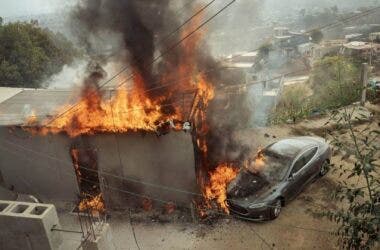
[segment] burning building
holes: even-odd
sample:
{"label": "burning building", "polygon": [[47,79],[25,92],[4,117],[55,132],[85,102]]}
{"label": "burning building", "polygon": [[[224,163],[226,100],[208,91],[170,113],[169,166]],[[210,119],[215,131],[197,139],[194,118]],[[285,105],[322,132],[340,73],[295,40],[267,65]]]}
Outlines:
{"label": "burning building", "polygon": [[[125,207],[129,198],[141,198],[148,194],[158,200],[176,201],[188,205],[192,199],[191,192],[199,192],[197,185],[195,173],[195,160],[192,134],[188,130],[161,127],[161,131],[134,131],[122,133],[109,132],[74,135],[63,132],[43,134],[45,130],[55,129],[55,127],[33,125],[23,126],[23,119],[22,111],[31,106],[38,116],[29,116],[29,120],[52,115],[51,111],[66,101],[69,93],[65,91],[41,90],[24,90],[0,104],[1,113],[10,119],[2,120],[0,154],[0,168],[2,179],[7,187],[11,187],[22,193],[32,193],[43,199],[75,201],[78,194],[83,193],[94,195],[102,193],[108,208],[114,208]],[[175,192],[174,189],[186,190],[190,193]]]}
{"label": "burning building", "polygon": [[[232,132],[237,120],[219,119],[209,113],[216,109],[211,105],[218,85],[218,70],[204,71],[210,68],[218,69],[218,65],[207,52],[207,48],[203,40],[204,31],[195,32],[201,23],[201,18],[195,18],[177,35],[165,36],[169,27],[180,25],[170,7],[169,0],[160,2],[103,0],[98,1],[82,1],[73,14],[73,20],[80,42],[86,47],[91,59],[81,88],[72,91],[48,90],[24,90],[0,104],[1,123],[0,132],[0,171],[5,185],[18,191],[54,200],[75,201],[78,195],[83,195],[80,207],[95,206],[100,211],[104,210],[103,202],[107,209],[118,209],[145,203],[150,200],[173,204],[188,205],[202,194],[208,199],[217,199],[220,205],[224,202],[217,197],[225,195],[218,188],[208,188],[211,170],[231,166],[225,163],[232,160],[226,153],[241,151],[232,138]],[[123,70],[111,78],[114,83],[110,86],[106,71],[102,69],[110,63],[117,65],[127,65],[128,71]],[[105,33],[111,38],[116,37],[116,46],[103,55],[99,48],[108,44],[102,37]],[[218,175],[229,174],[228,178],[221,178],[223,187],[232,179],[236,171],[219,171]],[[239,153],[232,158],[242,158]]]}

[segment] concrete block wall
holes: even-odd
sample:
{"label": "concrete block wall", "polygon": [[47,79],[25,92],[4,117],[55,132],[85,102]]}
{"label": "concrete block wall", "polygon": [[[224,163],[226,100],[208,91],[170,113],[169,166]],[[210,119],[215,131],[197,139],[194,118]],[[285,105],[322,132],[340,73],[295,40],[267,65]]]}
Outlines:
{"label": "concrete block wall", "polygon": [[23,249],[28,250],[44,250],[59,249],[59,247],[62,242],[61,233],[57,231],[52,231],[51,228],[60,228],[60,225],[55,207],[54,205],[48,204],[33,203],[10,201],[0,200],[0,249],[9,250]]}
{"label": "concrete block wall", "polygon": [[32,136],[30,133],[19,128],[10,129],[6,127],[0,127],[0,171],[3,177],[4,185],[8,188],[13,188],[16,192],[33,195],[41,200],[76,201],[79,190],[70,154],[71,139],[64,135]]}

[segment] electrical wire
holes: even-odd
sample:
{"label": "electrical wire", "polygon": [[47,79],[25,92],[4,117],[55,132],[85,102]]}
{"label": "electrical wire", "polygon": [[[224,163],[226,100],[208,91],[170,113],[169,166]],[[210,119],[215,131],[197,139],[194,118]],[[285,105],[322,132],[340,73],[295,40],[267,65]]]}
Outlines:
{"label": "electrical wire", "polygon": [[[160,203],[167,204],[174,201],[170,201],[164,200],[146,195],[139,194],[137,193],[122,189],[113,187],[112,186],[108,186],[105,188],[109,189],[137,197],[144,198],[155,201]],[[282,227],[291,228],[307,231],[312,231],[322,233],[327,233],[332,234],[335,232],[320,229],[297,226],[289,224],[284,224],[274,223],[273,225]],[[227,218],[235,218],[233,217],[240,219],[253,222],[262,222],[262,219],[256,219],[244,217],[235,214],[232,216],[224,213],[216,212],[215,213],[221,216],[223,216]],[[77,176],[75,174],[69,173],[65,173],[73,177],[77,177],[86,182],[91,183],[89,184],[99,185],[99,182],[96,182],[83,177]],[[186,207],[178,206],[176,202],[176,207],[188,210],[190,208]],[[380,217],[375,217],[376,219]],[[11,152],[12,154],[12,151],[8,151]]]}
{"label": "electrical wire", "polygon": [[[322,26],[310,29],[304,33],[309,33],[313,31],[313,30],[320,29],[322,30],[335,25],[341,24],[342,22],[346,23],[346,22],[350,21],[367,16],[374,13],[378,10],[380,9],[380,7],[378,7],[373,9],[345,19]],[[170,84],[163,85],[149,89],[143,92],[146,93],[155,90],[161,89],[170,86],[174,85],[178,85],[177,79],[174,83]],[[57,119],[68,112],[78,104],[75,104],[61,114],[59,114],[49,122],[45,126],[49,125],[51,123],[56,119]],[[201,71],[201,73],[207,73],[221,69],[223,67],[214,67],[210,68],[206,71]],[[238,57],[241,55],[236,55],[226,59],[224,60],[231,60],[236,57]],[[260,47],[255,49],[249,51],[249,52],[253,52],[257,51],[261,48]],[[131,78],[129,78],[118,85],[118,87],[124,84],[124,83]],[[266,82],[264,81],[260,81],[251,83],[250,85],[259,83],[260,82]],[[191,21],[191,17],[189,21],[189,19],[185,21],[185,23]],[[193,72],[190,76],[185,78],[191,78],[193,74]],[[288,74],[296,73],[297,72],[292,72]],[[123,73],[121,72],[122,73],[117,73],[116,75]],[[268,81],[272,80],[271,79],[267,80],[266,81]],[[5,119],[6,122],[9,119]],[[211,5],[209,3],[207,6]],[[58,91],[62,91],[60,90],[55,90]],[[218,14],[218,13],[214,15],[214,16]],[[223,68],[227,68],[229,67],[225,67]],[[184,23],[183,25],[180,26],[184,26]],[[192,18],[194,18],[193,15]],[[306,70],[301,70],[304,71]],[[36,116],[39,117],[41,116]]]}
{"label": "electrical wire", "polygon": [[[192,31],[190,32],[185,36],[165,50],[156,57],[147,65],[144,67],[147,67],[152,65],[157,61],[177,47],[204,26],[221,13],[234,3],[237,0],[232,0],[226,5],[213,15],[205,21],[202,23]],[[118,75],[125,71],[125,68],[118,73],[112,77],[107,81],[99,86],[96,91],[97,91],[103,87],[111,80],[112,80]],[[56,119],[60,117],[68,112],[73,109],[76,105],[74,105],[55,118],[51,120],[48,124],[52,122]],[[135,73],[132,73],[127,79],[123,80],[119,85],[118,83],[117,88],[126,83],[126,82],[134,77]],[[203,9],[203,10],[207,8],[209,5],[207,7]],[[215,0],[211,1],[214,2]]]}
{"label": "electrical wire", "polygon": [[140,247],[137,240],[134,227],[132,220],[132,217],[131,210],[129,207],[129,220],[133,235],[135,243],[138,249],[140,250]]}
{"label": "electrical wire", "polygon": [[[85,167],[78,165],[78,168],[86,170],[92,172],[100,174],[102,176],[108,176],[124,181],[129,181],[147,186],[151,186],[157,188],[165,190],[170,191],[192,195],[200,197],[204,197],[203,194],[180,189],[151,183],[138,180],[132,178],[124,177],[101,171],[102,170],[96,170]],[[21,145],[13,143],[7,140],[4,140],[5,143],[12,145],[21,149],[43,157],[61,162],[68,166],[72,166],[72,163],[68,163],[55,157],[42,153],[33,150],[25,147]],[[149,196],[138,194],[126,190],[122,192],[132,195],[137,196],[141,198],[149,198]],[[267,204],[263,207],[273,208],[277,207],[273,205]],[[89,180],[85,179],[83,180],[92,184],[100,184]],[[166,203],[170,201],[154,199],[162,203]],[[66,170],[67,174],[70,176],[77,177],[67,170]],[[234,199],[227,198],[226,201],[236,202],[236,200]],[[111,189],[120,190],[120,189],[110,186],[106,186]],[[5,151],[11,152],[9,149]],[[55,169],[54,166],[50,168]],[[83,178],[82,176],[78,178]]]}

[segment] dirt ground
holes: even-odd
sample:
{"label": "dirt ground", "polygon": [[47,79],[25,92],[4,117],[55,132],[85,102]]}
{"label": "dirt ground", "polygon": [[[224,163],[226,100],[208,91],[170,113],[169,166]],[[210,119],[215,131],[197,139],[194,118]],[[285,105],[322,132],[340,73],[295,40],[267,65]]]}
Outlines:
{"label": "dirt ground", "polygon": [[[189,214],[185,212],[176,212],[168,218],[159,214],[151,214],[132,213],[132,222],[128,212],[112,214],[109,220],[112,232],[113,241],[115,249],[338,249],[336,242],[337,238],[331,233],[336,228],[335,224],[317,216],[315,210],[334,209],[338,206],[329,196],[336,185],[338,176],[330,172],[324,177],[317,180],[309,186],[298,197],[284,208],[279,218],[273,221],[260,223],[244,221],[226,215],[209,223],[192,223]],[[258,128],[242,131],[236,136],[253,147],[262,147],[278,139],[291,136],[306,135],[324,135],[324,125],[328,119],[321,117],[295,124],[290,124],[266,128]],[[63,229],[76,230],[80,229],[77,216],[68,214],[71,204],[59,204],[58,209]],[[63,233],[64,244],[61,249],[76,249],[80,243],[81,234],[69,233]],[[379,106],[369,105],[367,114],[373,121],[371,127],[379,127]],[[349,166],[351,157],[342,157],[345,152],[335,153],[332,160],[335,165],[341,164]],[[356,125],[355,129],[362,129],[370,123],[367,121]],[[359,184],[360,180],[354,180]],[[135,233],[136,243],[133,237]]]}

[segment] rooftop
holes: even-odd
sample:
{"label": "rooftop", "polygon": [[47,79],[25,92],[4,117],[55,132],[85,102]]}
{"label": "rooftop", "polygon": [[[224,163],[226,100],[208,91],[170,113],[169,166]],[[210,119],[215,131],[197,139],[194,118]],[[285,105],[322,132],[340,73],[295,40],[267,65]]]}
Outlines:
{"label": "rooftop", "polygon": [[352,41],[354,42],[347,43],[343,45],[345,48],[357,50],[361,50],[368,49],[368,50],[372,48],[380,46],[377,44],[371,44],[367,42],[356,41]]}
{"label": "rooftop", "polygon": [[[37,121],[42,121],[52,117],[60,113],[61,107],[73,105],[78,101],[79,97],[80,91],[70,90],[42,89],[3,88],[0,88],[0,126],[23,125],[26,119],[32,115],[36,117]],[[187,117],[191,110],[194,98],[194,91],[185,91],[173,99],[173,103],[180,103],[180,107],[184,115]],[[102,96],[112,96],[116,90],[112,89],[107,89]]]}
{"label": "rooftop", "polygon": [[[70,97],[73,96],[72,91],[60,90],[34,89],[21,89],[17,88],[7,90],[9,94],[7,99],[2,99],[0,106],[0,125],[19,125],[24,123],[25,119],[35,112],[38,120],[43,120],[52,115],[56,112],[58,108],[67,103],[70,103]],[[1,88],[2,97],[5,96]],[[71,103],[77,98],[73,99]]]}

